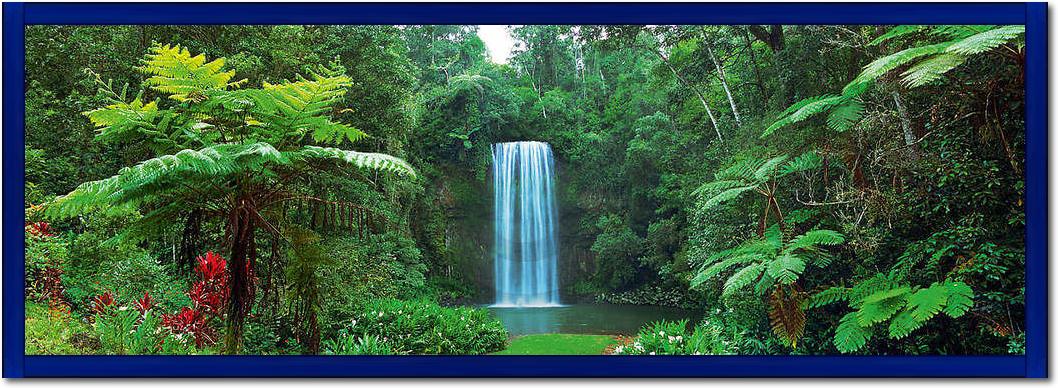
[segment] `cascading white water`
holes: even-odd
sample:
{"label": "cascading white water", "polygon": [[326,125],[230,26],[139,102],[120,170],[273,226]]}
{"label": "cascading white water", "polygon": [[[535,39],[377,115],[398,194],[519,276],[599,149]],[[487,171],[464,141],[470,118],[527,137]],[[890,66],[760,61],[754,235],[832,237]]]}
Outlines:
{"label": "cascading white water", "polygon": [[543,307],[559,305],[557,270],[557,231],[558,221],[555,195],[554,160],[550,146],[545,142],[522,142],[498,143],[492,145],[494,192],[494,259],[496,307]]}

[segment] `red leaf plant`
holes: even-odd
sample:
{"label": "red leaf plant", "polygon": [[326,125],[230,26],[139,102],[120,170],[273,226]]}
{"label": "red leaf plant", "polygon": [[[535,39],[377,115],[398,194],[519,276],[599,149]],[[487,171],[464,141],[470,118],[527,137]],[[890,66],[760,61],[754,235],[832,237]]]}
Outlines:
{"label": "red leaf plant", "polygon": [[25,222],[25,232],[29,235],[33,237],[38,238],[53,237],[54,235],[51,228],[49,223],[42,221],[37,222]]}
{"label": "red leaf plant", "polygon": [[185,335],[191,335],[194,339],[196,346],[199,347],[216,343],[217,339],[216,330],[210,326],[204,314],[200,311],[187,307],[183,307],[179,313],[163,315],[162,324],[167,327],[175,334],[179,336]]}
{"label": "red leaf plant", "polygon": [[193,284],[188,294],[195,308],[214,317],[218,317],[223,314],[223,310],[227,303],[230,292],[228,285],[230,277],[227,267],[227,262],[219,255],[208,251],[205,257],[201,256],[197,257],[197,271],[201,280]]}
{"label": "red leaf plant", "polygon": [[155,304],[154,299],[150,296],[149,292],[145,292],[144,296],[140,299],[134,302],[134,307],[139,311],[141,315],[146,316],[149,311],[154,308]]}
{"label": "red leaf plant", "polygon": [[200,279],[193,284],[187,293],[192,302],[192,307],[183,307],[179,313],[163,315],[163,325],[167,327],[175,334],[181,335],[185,334],[193,336],[197,347],[216,343],[217,339],[216,331],[209,323],[209,318],[219,318],[223,315],[230,293],[229,286],[230,274],[227,268],[227,261],[217,253],[207,252],[205,256],[197,256],[196,261],[196,271]]}
{"label": "red leaf plant", "polygon": [[116,301],[112,292],[106,290],[103,294],[93,297],[91,301],[93,315],[107,314],[112,312],[112,308],[116,305]]}

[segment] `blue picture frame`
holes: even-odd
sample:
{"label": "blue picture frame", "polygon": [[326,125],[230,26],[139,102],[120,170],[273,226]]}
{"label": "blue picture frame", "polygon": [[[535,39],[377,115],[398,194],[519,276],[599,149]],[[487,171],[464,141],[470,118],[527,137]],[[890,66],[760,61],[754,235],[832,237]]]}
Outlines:
{"label": "blue picture frame", "polygon": [[[425,4],[405,3],[399,4],[187,3],[144,4],[140,3],[79,4],[61,3],[3,3],[3,151],[3,315],[3,377],[281,377],[304,376],[351,377],[430,377],[453,376],[496,377],[961,377],[1047,377],[1048,328],[1047,197],[1047,3],[897,4],[893,3],[669,4],[626,3],[532,4]],[[575,24],[1026,24],[1026,67],[1026,353],[1018,356],[680,356],[652,357],[556,356],[25,356],[24,352],[24,207],[24,26],[35,24]]]}

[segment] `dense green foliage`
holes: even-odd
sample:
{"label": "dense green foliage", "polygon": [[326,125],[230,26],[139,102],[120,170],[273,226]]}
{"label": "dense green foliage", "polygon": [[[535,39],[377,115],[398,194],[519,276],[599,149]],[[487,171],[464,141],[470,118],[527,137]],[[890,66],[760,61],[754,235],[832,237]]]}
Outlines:
{"label": "dense green foliage", "polygon": [[[501,323],[484,310],[467,307],[446,308],[427,301],[407,301],[384,299],[368,303],[355,312],[348,326],[341,332],[337,341],[343,342],[350,338],[365,340],[372,338],[389,348],[393,353],[408,354],[485,354],[503,349],[508,335]],[[340,349],[355,348],[359,347],[335,346]]]}
{"label": "dense green foliage", "polygon": [[[516,45],[507,63],[494,63],[475,26],[30,26],[26,32],[26,176],[27,353],[492,354],[506,347],[509,334],[484,308],[453,307],[492,300],[490,144],[531,139],[549,143],[557,156],[562,301],[667,305],[708,312],[696,323],[660,322],[646,326],[621,354],[995,354],[1024,352],[1024,28],[1014,26],[533,26],[507,28]],[[125,312],[96,318],[105,294]],[[132,313],[147,294],[154,312]]]}

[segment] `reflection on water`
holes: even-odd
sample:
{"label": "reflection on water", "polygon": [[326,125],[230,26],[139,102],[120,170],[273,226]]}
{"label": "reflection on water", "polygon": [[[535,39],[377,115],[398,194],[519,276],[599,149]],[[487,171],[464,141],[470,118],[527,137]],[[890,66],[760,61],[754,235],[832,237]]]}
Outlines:
{"label": "reflection on water", "polygon": [[601,304],[585,304],[554,307],[544,307],[526,308],[489,306],[489,310],[498,318],[512,335],[552,333],[633,335],[646,323],[664,319],[671,320],[687,319],[694,323],[701,314],[690,311],[676,308],[654,306],[609,305]]}

